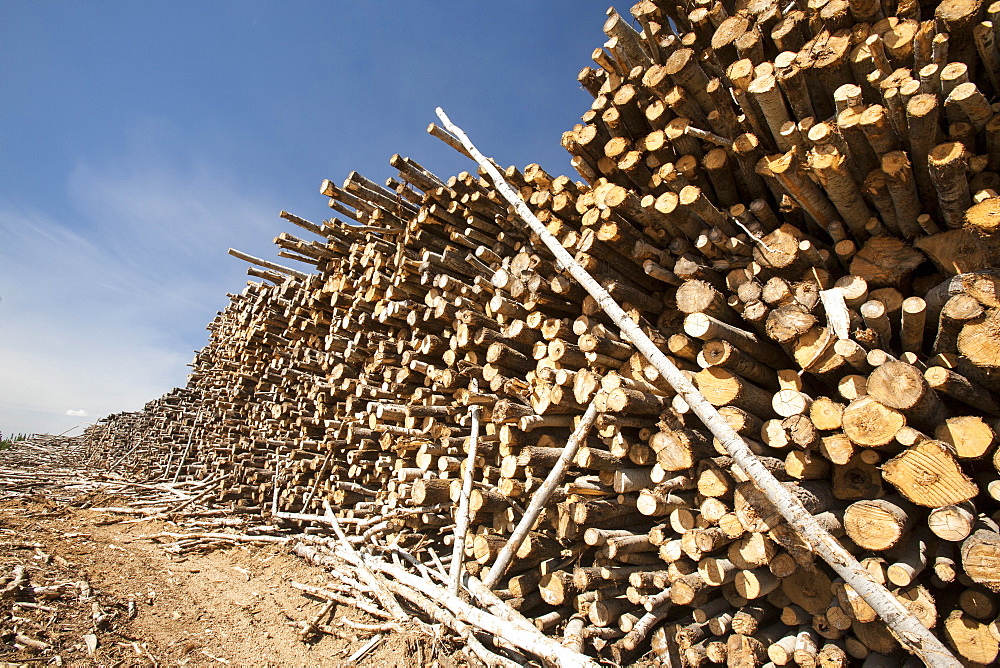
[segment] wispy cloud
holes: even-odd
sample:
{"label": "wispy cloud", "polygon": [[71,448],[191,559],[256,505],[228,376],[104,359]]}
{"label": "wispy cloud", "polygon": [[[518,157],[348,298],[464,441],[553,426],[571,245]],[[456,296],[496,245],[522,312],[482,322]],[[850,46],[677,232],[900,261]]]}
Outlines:
{"label": "wispy cloud", "polygon": [[78,163],[66,187],[75,210],[52,215],[0,200],[0,331],[0,427],[7,431],[42,431],[56,433],[81,423],[81,419],[140,407],[175,386],[184,384],[192,351],[208,341],[204,327],[226,302],[225,293],[242,290],[246,268],[225,254],[232,245],[256,254],[273,255],[272,237],[284,227],[276,215],[281,206],[206,159],[179,160],[165,151],[132,151],[101,164]]}
{"label": "wispy cloud", "polygon": [[[130,270],[89,241],[36,213],[20,211],[0,204],[0,231],[11,244],[4,249],[0,274],[0,425],[7,430],[58,432],[77,424],[80,416],[67,415],[65,406],[70,405],[96,415],[135,409],[176,383],[182,383],[188,356],[167,343],[158,332],[161,322],[147,305],[165,297],[164,290],[151,290],[154,286],[142,286]],[[182,314],[172,309],[174,318]]]}

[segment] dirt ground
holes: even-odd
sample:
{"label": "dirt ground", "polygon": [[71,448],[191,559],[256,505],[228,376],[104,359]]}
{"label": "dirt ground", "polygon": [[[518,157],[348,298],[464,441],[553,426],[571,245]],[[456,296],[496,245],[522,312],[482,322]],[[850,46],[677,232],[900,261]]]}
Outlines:
{"label": "dirt ground", "polygon": [[[457,648],[424,633],[389,632],[373,650],[353,664],[346,660],[374,635],[368,631],[357,632],[337,619],[345,614],[355,621],[369,624],[381,621],[355,609],[335,609],[331,625],[340,635],[321,634],[310,643],[297,638],[301,623],[314,617],[324,604],[291,587],[291,581],[321,586],[326,580],[323,571],[288,553],[285,545],[249,544],[177,557],[150,536],[163,531],[178,531],[176,524],[157,520],[122,523],[129,518],[79,507],[94,504],[94,499],[65,503],[38,494],[0,502],[0,667],[18,665],[130,666],[315,665],[403,666],[454,665],[451,656]],[[10,590],[16,566],[25,566],[26,582]],[[25,646],[25,639],[47,644],[47,648]],[[111,505],[113,500],[101,499],[99,505]]]}

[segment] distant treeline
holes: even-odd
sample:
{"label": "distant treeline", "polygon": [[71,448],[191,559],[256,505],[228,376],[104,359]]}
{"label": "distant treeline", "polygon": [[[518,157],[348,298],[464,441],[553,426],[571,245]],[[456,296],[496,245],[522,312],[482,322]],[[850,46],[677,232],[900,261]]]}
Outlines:
{"label": "distant treeline", "polygon": [[10,447],[17,442],[26,440],[34,434],[18,433],[6,438],[3,435],[0,431],[0,449]]}

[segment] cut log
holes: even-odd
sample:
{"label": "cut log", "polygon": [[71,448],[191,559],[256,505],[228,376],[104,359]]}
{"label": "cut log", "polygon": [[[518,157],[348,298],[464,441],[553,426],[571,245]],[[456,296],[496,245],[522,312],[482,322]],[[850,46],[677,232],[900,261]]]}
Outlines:
{"label": "cut log", "polygon": [[976,366],[991,368],[1000,368],[1000,309],[994,309],[987,312],[983,317],[969,322],[962,327],[957,343],[958,351]]}
{"label": "cut log", "polygon": [[853,442],[862,447],[877,447],[884,446],[892,442],[896,434],[906,423],[906,418],[902,413],[881,403],[871,396],[864,396],[852,401],[843,412],[842,422],[845,435]]}
{"label": "cut log", "polygon": [[1000,592],[1000,533],[996,532],[995,525],[991,528],[980,528],[976,530],[963,542],[961,550],[962,565],[965,572],[972,580],[987,587],[995,592]]}
{"label": "cut log", "polygon": [[900,361],[889,361],[875,369],[868,378],[867,389],[870,396],[885,405],[903,412],[911,422],[917,426],[928,426],[931,430],[948,418],[948,411],[918,368]]}
{"label": "cut log", "polygon": [[970,501],[962,504],[946,506],[932,510],[928,517],[927,524],[932,533],[939,538],[953,542],[960,542],[969,536],[975,523],[975,508]]}
{"label": "cut log", "polygon": [[950,448],[946,444],[939,441],[928,440],[919,443],[884,464],[882,468],[885,479],[898,489],[902,495],[915,504],[927,507],[936,507],[959,504],[975,497],[979,490],[969,477],[963,472]]}
{"label": "cut log", "polygon": [[902,498],[895,498],[863,500],[850,505],[844,512],[844,528],[850,538],[857,544],[866,549],[878,551],[886,550],[895,546],[906,533],[914,526],[916,515],[914,507]]}
{"label": "cut log", "polygon": [[964,224],[966,211],[972,204],[967,175],[966,145],[956,142],[950,142],[933,147],[928,157],[929,172],[936,191],[944,222],[948,228],[957,229]]}
{"label": "cut log", "polygon": [[914,245],[925,253],[938,268],[947,275],[953,275],[986,270],[995,266],[994,259],[1000,251],[1000,235],[984,235],[969,227],[963,227],[915,239]]}
{"label": "cut log", "polygon": [[937,428],[934,434],[937,439],[946,442],[954,449],[956,456],[963,459],[980,459],[992,451],[997,441],[997,435],[992,427],[984,421],[981,417],[969,415],[950,418]]}
{"label": "cut log", "polygon": [[893,237],[883,236],[875,236],[868,240],[852,259],[850,266],[850,273],[865,279],[870,287],[899,287],[905,284],[914,271],[925,259],[921,253],[908,246],[902,241]]}
{"label": "cut log", "polygon": [[993,665],[1000,653],[1000,642],[990,633],[989,626],[965,614],[959,610],[954,610],[944,621],[944,634],[953,648],[971,665]]}

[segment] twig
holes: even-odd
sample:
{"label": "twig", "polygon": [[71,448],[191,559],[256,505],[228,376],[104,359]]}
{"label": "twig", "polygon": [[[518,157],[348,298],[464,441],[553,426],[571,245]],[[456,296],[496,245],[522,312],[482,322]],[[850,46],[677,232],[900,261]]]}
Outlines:
{"label": "twig", "polygon": [[185,534],[173,532],[163,532],[146,536],[147,538],[166,537],[170,537],[180,539],[197,539],[216,540],[236,542],[248,542],[277,543],[284,544],[289,542],[292,538],[279,536],[263,535],[229,534],[221,533],[197,533]]}
{"label": "twig", "polygon": [[404,628],[396,622],[390,622],[379,624],[367,624],[356,621],[347,616],[343,616],[336,619],[337,623],[341,623],[355,630],[379,632],[385,632],[394,631],[401,632]]}
{"label": "twig", "polygon": [[318,626],[322,621],[326,617],[331,613],[336,604],[334,600],[328,600],[327,602],[316,615],[303,625],[299,632],[298,636],[300,640],[305,641],[316,632]]}
{"label": "twig", "polygon": [[733,141],[714,133],[689,125],[684,130],[685,134],[717,145],[724,148],[728,148],[733,145]]}
{"label": "twig", "polygon": [[49,644],[29,637],[17,632],[14,636],[14,641],[30,648],[41,651],[50,648]]}
{"label": "twig", "polygon": [[0,600],[14,597],[23,585],[26,578],[26,568],[22,565],[18,565],[13,568],[13,578],[0,592]]}
{"label": "twig", "polygon": [[444,564],[433,547],[428,547],[427,550],[436,568],[440,578],[443,582],[447,580],[448,575]]}
{"label": "twig", "polygon": [[312,585],[292,581],[289,585],[293,587],[314,596],[345,605],[352,605],[365,612],[374,616],[390,620],[392,616],[359,596],[355,599],[349,598],[338,593]]}
{"label": "twig", "polygon": [[164,514],[168,515],[171,513],[175,513],[192,504],[211,494],[214,490],[210,485],[208,488],[195,496],[167,510]]}
{"label": "twig", "polygon": [[14,608],[31,609],[47,612],[57,612],[57,609],[52,607],[34,603],[16,601],[12,604]]}
{"label": "twig", "polygon": [[748,228],[739,219],[732,215],[729,219],[745,232],[750,239],[770,253],[774,253],[776,251],[765,243],[761,237],[755,234]]}
{"label": "twig", "polygon": [[365,645],[355,652],[347,659],[348,663],[355,662],[364,656],[377,646],[382,641],[384,637],[381,633],[371,638]]}

